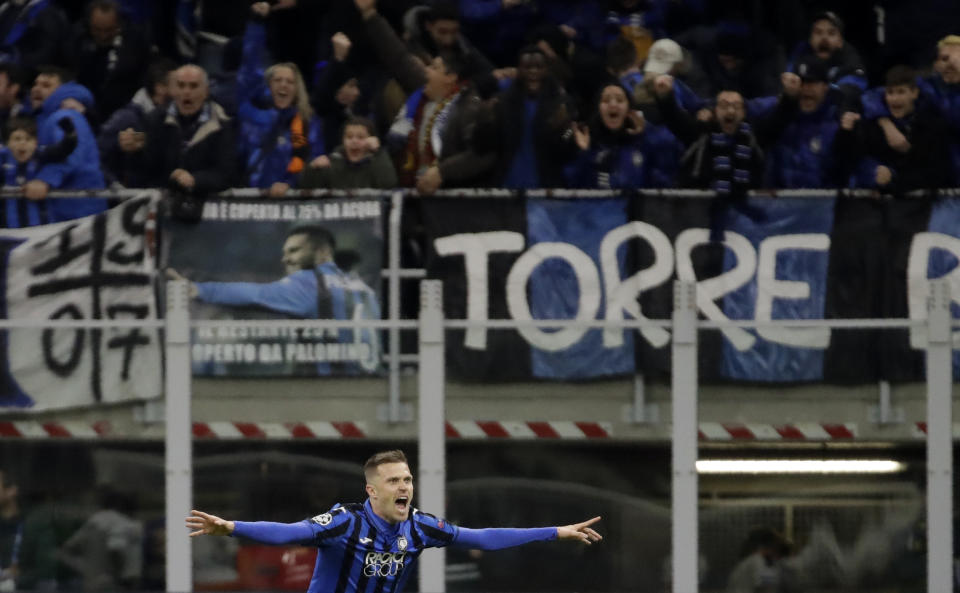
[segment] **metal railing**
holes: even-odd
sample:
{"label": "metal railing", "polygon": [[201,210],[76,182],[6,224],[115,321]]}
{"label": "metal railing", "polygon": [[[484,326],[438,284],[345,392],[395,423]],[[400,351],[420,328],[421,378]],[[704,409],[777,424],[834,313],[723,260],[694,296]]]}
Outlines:
{"label": "metal railing", "polygon": [[[953,575],[953,477],[951,419],[952,343],[951,295],[948,281],[931,282],[926,320],[891,320],[699,321],[694,283],[675,282],[672,320],[595,321],[579,320],[447,320],[443,316],[442,284],[434,279],[421,281],[419,320],[401,320],[400,279],[419,277],[420,271],[400,269],[398,243],[404,193],[392,193],[390,251],[386,271],[389,287],[387,320],[362,322],[327,320],[267,321],[202,321],[190,319],[188,284],[182,280],[167,283],[166,318],[162,321],[86,321],[8,320],[0,322],[0,329],[27,327],[67,328],[164,327],[166,415],[165,439],[166,471],[166,533],[178,533],[192,506],[192,473],[190,329],[249,326],[316,328],[370,327],[388,330],[390,337],[388,360],[390,370],[389,417],[394,423],[402,417],[399,387],[399,331],[417,329],[419,341],[419,479],[422,504],[429,508],[444,508],[446,475],[444,419],[445,385],[445,330],[470,327],[511,328],[526,326],[562,328],[579,327],[632,329],[669,328],[672,338],[672,400],[673,592],[697,593],[698,540],[697,422],[698,387],[697,366],[697,334],[700,329],[817,327],[824,328],[925,328],[927,372],[927,490],[928,592],[951,591]],[[192,553],[189,539],[168,538],[166,544],[167,591],[192,591]],[[444,554],[439,553],[423,556],[420,573],[421,591],[443,592]]]}

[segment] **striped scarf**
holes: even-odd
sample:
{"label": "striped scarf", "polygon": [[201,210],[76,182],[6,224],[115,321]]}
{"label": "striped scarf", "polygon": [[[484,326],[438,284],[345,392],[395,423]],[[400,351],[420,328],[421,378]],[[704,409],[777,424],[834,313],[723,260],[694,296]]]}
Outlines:
{"label": "striped scarf", "polygon": [[408,133],[406,146],[403,152],[400,170],[400,186],[412,186],[416,181],[417,174],[422,170],[435,164],[439,155],[435,153],[432,141],[433,131],[440,117],[442,122],[448,115],[446,111],[450,104],[458,95],[460,91],[459,85],[455,85],[448,94],[437,102],[435,108],[428,121],[424,122],[424,112],[430,101],[419,90],[420,98],[414,111],[412,128]]}

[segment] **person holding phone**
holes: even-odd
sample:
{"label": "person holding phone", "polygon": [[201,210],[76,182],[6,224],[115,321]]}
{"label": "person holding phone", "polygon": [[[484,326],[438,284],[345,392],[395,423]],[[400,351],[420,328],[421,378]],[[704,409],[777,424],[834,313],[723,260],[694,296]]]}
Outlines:
{"label": "person holding phone", "polygon": [[172,72],[176,69],[176,64],[165,58],[158,58],[147,67],[145,84],[127,105],[116,111],[103,126],[97,140],[101,161],[101,167],[108,185],[123,187],[146,187],[145,163],[143,159],[143,153],[146,141],[145,131],[148,118],[158,109],[163,111],[169,103]]}

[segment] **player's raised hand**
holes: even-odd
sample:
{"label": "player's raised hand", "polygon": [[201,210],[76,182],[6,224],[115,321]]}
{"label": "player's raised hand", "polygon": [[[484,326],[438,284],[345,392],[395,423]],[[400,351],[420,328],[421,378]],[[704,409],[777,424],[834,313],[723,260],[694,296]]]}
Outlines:
{"label": "player's raised hand", "polygon": [[191,516],[186,518],[185,522],[187,527],[192,530],[189,534],[190,538],[201,535],[218,535],[223,536],[231,534],[234,530],[234,522],[196,510],[191,510]]}
{"label": "player's raised hand", "polygon": [[576,540],[588,545],[603,539],[600,534],[590,527],[601,519],[600,515],[580,523],[558,527],[558,540]]}

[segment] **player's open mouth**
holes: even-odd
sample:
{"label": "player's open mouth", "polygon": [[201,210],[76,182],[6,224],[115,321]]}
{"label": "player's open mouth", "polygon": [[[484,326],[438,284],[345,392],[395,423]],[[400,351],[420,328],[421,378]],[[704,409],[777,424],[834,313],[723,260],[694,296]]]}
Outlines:
{"label": "player's open mouth", "polygon": [[399,510],[403,511],[407,509],[409,498],[404,496],[402,496],[397,498],[396,502],[396,506]]}

